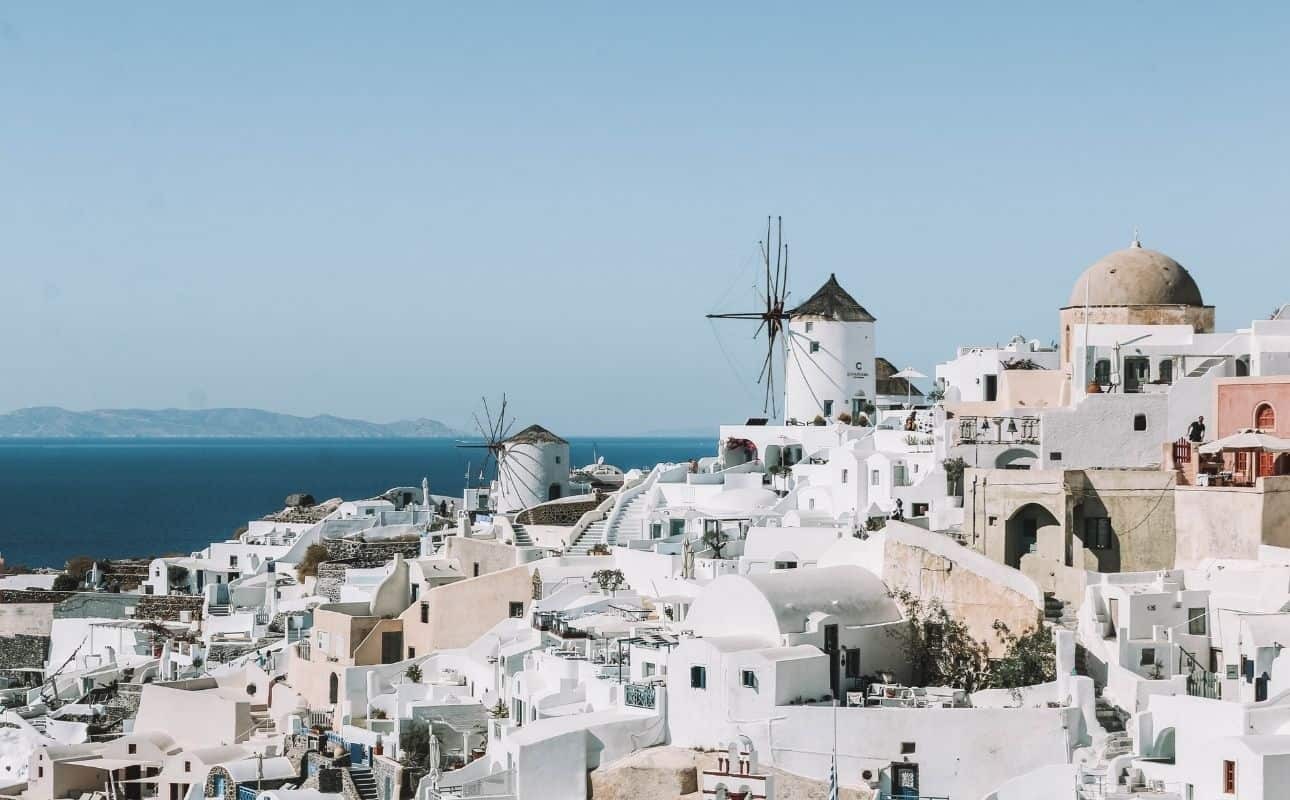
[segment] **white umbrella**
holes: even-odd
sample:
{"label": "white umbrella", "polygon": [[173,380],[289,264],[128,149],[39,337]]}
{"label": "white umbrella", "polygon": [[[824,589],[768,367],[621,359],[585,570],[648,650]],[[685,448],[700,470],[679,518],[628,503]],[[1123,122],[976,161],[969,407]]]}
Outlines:
{"label": "white umbrella", "polygon": [[1267,434],[1250,431],[1243,431],[1203,445],[1199,451],[1206,454],[1218,453],[1228,450],[1263,450],[1271,452],[1285,452],[1290,451],[1290,440],[1284,439]]}
{"label": "white umbrella", "polygon": [[891,375],[894,378],[901,378],[906,379],[907,385],[907,406],[911,406],[910,399],[912,385],[911,381],[914,379],[926,379],[928,376],[911,367],[907,367]]}

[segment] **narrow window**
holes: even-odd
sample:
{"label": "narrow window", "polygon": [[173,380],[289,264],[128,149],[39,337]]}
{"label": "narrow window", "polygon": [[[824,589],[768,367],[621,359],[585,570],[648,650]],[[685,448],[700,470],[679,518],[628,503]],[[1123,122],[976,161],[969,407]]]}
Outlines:
{"label": "narrow window", "polygon": [[187,772],[191,772],[191,762],[189,761],[185,761],[184,764],[184,771]]}
{"label": "narrow window", "polygon": [[407,657],[410,659],[415,657],[416,652],[414,647],[408,647],[408,653]]}
{"label": "narrow window", "polygon": [[1188,633],[1191,635],[1205,635],[1207,632],[1207,608],[1192,608],[1188,610]]}
{"label": "narrow window", "polygon": [[473,562],[473,576],[477,578],[480,574],[480,566],[479,562]]}
{"label": "narrow window", "polygon": [[1155,664],[1155,648],[1142,648],[1140,655],[1140,666],[1151,666]]}
{"label": "narrow window", "polygon": [[1237,789],[1236,778],[1236,762],[1226,759],[1223,763],[1223,780],[1224,792],[1228,794],[1236,794]]}
{"label": "narrow window", "polygon": [[428,623],[429,615],[429,602],[422,602],[420,605],[420,617],[422,623]]}
{"label": "narrow window", "polygon": [[810,333],[813,329],[813,321],[805,321],[805,332]]}
{"label": "narrow window", "polygon": [[1140,413],[1134,415],[1133,422],[1133,431],[1147,431],[1147,418],[1145,414]]}
{"label": "narrow window", "polygon": [[741,670],[741,685],[745,688],[756,690],[758,687],[757,677],[755,671],[751,670]]}
{"label": "narrow window", "polygon": [[1173,360],[1164,360],[1159,365],[1159,382],[1163,384],[1173,384]]}
{"label": "narrow window", "polygon": [[809,346],[809,353],[815,353],[819,351],[819,342],[812,340]]}
{"label": "narrow window", "polygon": [[691,688],[702,689],[706,689],[706,667],[702,666],[692,666],[690,672],[690,678]]}
{"label": "narrow window", "polygon": [[880,483],[880,471],[877,469],[873,469],[871,472],[871,486],[878,486]]}
{"label": "narrow window", "polygon": [[1095,362],[1094,377],[1094,381],[1100,385],[1105,386],[1111,384],[1111,363],[1109,359],[1100,359]]}
{"label": "narrow window", "polygon": [[642,670],[643,677],[648,678],[654,676],[656,673],[656,665],[651,662],[642,662]]}
{"label": "narrow window", "polygon": [[509,618],[522,618],[524,615],[524,602],[509,602]]}
{"label": "narrow window", "polygon": [[833,413],[833,400],[829,399],[823,401],[823,413],[825,417],[831,417]]}
{"label": "narrow window", "polygon": [[137,753],[137,745],[133,743],[128,744],[128,754],[133,755]]}
{"label": "narrow window", "polygon": [[1275,412],[1271,405],[1264,403],[1256,407],[1255,416],[1255,427],[1260,430],[1267,431],[1271,431],[1275,429]]}
{"label": "narrow window", "polygon": [[841,483],[844,484],[848,483],[848,478],[849,470],[843,469],[841,472]]}

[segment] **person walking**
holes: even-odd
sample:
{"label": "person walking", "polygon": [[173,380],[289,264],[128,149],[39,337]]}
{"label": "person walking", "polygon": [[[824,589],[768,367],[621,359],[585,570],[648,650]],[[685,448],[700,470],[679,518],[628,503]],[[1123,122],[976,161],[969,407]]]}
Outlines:
{"label": "person walking", "polygon": [[1193,443],[1200,443],[1204,441],[1205,427],[1203,414],[1189,425],[1187,433],[1188,440]]}

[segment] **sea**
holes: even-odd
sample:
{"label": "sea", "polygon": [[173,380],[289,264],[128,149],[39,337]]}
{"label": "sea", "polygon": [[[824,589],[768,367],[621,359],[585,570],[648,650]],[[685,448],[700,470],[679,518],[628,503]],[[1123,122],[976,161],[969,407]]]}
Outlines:
{"label": "sea", "polygon": [[[483,450],[459,447],[452,439],[353,439],[333,440],[157,439],[87,440],[61,439],[0,442],[0,553],[8,565],[61,567],[72,556],[119,558],[195,552],[214,540],[227,539],[240,525],[282,508],[287,494],[307,491],[320,501],[333,497],[351,499],[371,497],[395,486],[417,486],[428,476],[432,494],[461,497],[469,468],[476,486]],[[715,439],[705,437],[570,438],[572,464],[579,466],[593,462],[593,454],[625,470],[714,455]]]}

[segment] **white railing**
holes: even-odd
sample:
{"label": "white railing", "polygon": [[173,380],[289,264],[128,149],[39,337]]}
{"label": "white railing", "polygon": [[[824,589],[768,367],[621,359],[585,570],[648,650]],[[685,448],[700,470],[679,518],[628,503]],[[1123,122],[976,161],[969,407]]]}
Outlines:
{"label": "white railing", "polygon": [[[654,467],[646,478],[635,486],[622,490],[606,518],[605,533],[605,544],[611,544],[616,543],[616,532],[615,527],[622,516],[627,505],[638,496],[652,488],[659,478],[665,466],[660,464]],[[610,541],[613,536],[614,542]]]}

